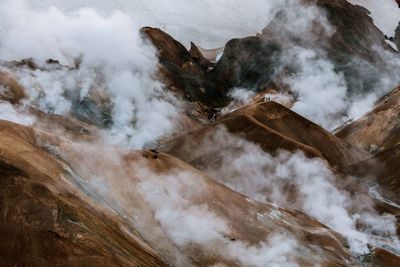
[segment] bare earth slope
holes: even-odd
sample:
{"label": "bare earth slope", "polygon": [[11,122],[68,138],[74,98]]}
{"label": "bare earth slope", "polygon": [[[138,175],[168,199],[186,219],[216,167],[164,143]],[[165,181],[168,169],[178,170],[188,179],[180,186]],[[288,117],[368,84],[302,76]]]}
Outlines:
{"label": "bare earth slope", "polygon": [[354,165],[349,168],[349,172],[362,177],[368,177],[373,181],[377,182],[382,188],[385,196],[400,204],[400,174],[399,170],[400,154],[400,121],[399,117],[400,109],[400,89],[396,88],[378,100],[373,110],[336,133],[339,138],[352,143],[368,151],[372,154],[369,158]]}
{"label": "bare earth slope", "polygon": [[154,250],[144,244],[138,236],[131,236],[122,230],[123,225],[120,220],[108,212],[96,206],[87,199],[80,197],[67,187],[67,181],[62,180],[63,169],[58,159],[51,157],[45,150],[34,145],[38,141],[39,135],[32,129],[13,124],[5,121],[0,121],[0,136],[1,209],[3,213],[0,224],[2,236],[0,261],[2,266],[28,265],[35,266],[61,265],[66,266],[85,266],[106,265],[111,266],[126,265],[159,266],[166,265]]}
{"label": "bare earth slope", "polygon": [[[2,216],[0,225],[3,241],[1,247],[1,265],[8,266],[17,264],[81,266],[162,266],[169,262],[176,262],[179,256],[190,264],[204,266],[223,261],[231,266],[242,265],[245,260],[234,254],[236,249],[254,246],[253,250],[262,250],[263,246],[260,242],[267,244],[270,235],[283,234],[282,238],[293,240],[294,248],[286,256],[288,261],[298,262],[303,266],[310,266],[317,262],[327,266],[344,266],[351,258],[340,236],[319,223],[296,211],[279,209],[248,200],[243,196],[215,182],[179,160],[168,155],[145,151],[124,151],[98,147],[94,144],[75,143],[54,137],[41,131],[0,120],[0,168],[2,185],[0,192]],[[172,207],[187,216],[198,209],[205,216],[213,216],[217,223],[215,237],[204,243],[188,225],[179,223],[171,214],[171,222],[163,220],[159,213]],[[174,234],[174,223],[182,231],[188,231],[195,237],[187,243],[180,241]],[[153,187],[162,190],[154,196],[145,192]],[[296,252],[296,247],[309,252],[305,254]],[[211,253],[209,248],[218,245],[218,249]],[[165,205],[162,210],[158,210],[161,203]],[[181,178],[176,171],[184,174]]]}
{"label": "bare earth slope", "polygon": [[400,135],[398,135],[400,128],[400,119],[398,115],[400,112],[400,88],[396,88],[379,99],[372,111],[371,111],[339,131],[335,135],[340,138],[354,144],[371,152],[383,151],[385,148],[389,148],[399,143],[400,141]]}
{"label": "bare earth slope", "polygon": [[[269,100],[268,102],[256,103],[237,110],[221,118],[214,123],[210,124],[199,130],[182,135],[178,137],[173,141],[165,146],[163,150],[189,163],[202,156],[199,144],[208,138],[211,138],[218,127],[222,125],[226,127],[229,132],[242,136],[246,139],[260,145],[263,150],[273,154],[278,150],[282,149],[291,151],[300,150],[304,151],[309,157],[319,157],[328,161],[333,166],[342,169],[346,166],[357,162],[367,157],[367,153],[357,148],[353,147],[348,143],[341,140],[319,126],[279,104]],[[216,151],[223,149],[224,143],[218,147],[212,147]]]}

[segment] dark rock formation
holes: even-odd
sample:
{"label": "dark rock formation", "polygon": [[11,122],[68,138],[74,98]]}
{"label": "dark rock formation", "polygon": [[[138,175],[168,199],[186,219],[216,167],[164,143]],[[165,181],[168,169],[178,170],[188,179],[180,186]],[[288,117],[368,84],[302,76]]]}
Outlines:
{"label": "dark rock formation", "polygon": [[223,106],[227,101],[226,92],[215,89],[209,77],[208,73],[213,64],[204,58],[195,46],[192,46],[191,53],[180,43],[172,38],[171,36],[158,29],[146,27],[142,28],[142,32],[152,43],[157,49],[159,53],[160,64],[162,65],[162,72],[170,85],[177,87],[183,90],[184,95],[190,99],[199,101],[211,107]]}
{"label": "dark rock formation", "polygon": [[[344,0],[320,0],[316,1],[303,1],[305,6],[312,6],[315,4],[319,9],[321,13],[315,15],[317,19],[312,22],[312,26],[305,32],[296,32],[296,22],[291,22],[290,20],[300,19],[301,14],[292,14],[297,10],[285,9],[280,11],[267,27],[262,30],[262,38],[269,41],[274,40],[283,46],[282,50],[284,54],[293,47],[297,46],[312,50],[322,58],[326,58],[335,64],[335,72],[343,72],[349,89],[349,94],[356,94],[372,90],[379,82],[380,74],[385,71],[390,71],[390,69],[384,69],[385,61],[381,55],[380,50],[388,50],[384,35],[373,23],[372,18],[368,15],[367,11],[351,4]],[[289,66],[290,70],[296,72],[296,66]],[[327,18],[327,23],[325,26],[323,17]]]}
{"label": "dark rock formation", "polygon": [[280,52],[280,46],[276,43],[268,41],[256,36],[239,39],[233,39],[226,44],[223,55],[217,64],[214,71],[210,73],[215,87],[222,91],[227,92],[230,88],[239,87],[254,89],[259,92],[265,90],[265,86],[274,80],[275,68],[278,67]]}
{"label": "dark rock formation", "polygon": [[351,4],[344,0],[336,0],[332,1],[324,0],[313,1],[305,0],[301,4],[306,7],[318,7],[313,12],[319,12],[309,28],[304,32],[296,30],[296,20],[301,20],[301,14],[293,17],[294,7],[281,10],[259,35],[229,41],[226,45],[222,56],[215,66],[202,56],[198,48],[193,44],[189,53],[185,47],[161,30],[147,27],[143,28],[143,32],[158,50],[162,71],[172,85],[182,89],[188,97],[199,101],[210,107],[220,107],[226,104],[229,99],[226,95],[230,89],[236,87],[243,87],[261,92],[271,83],[279,84],[280,78],[297,72],[301,66],[296,66],[288,56],[291,49],[295,47],[300,47],[313,50],[319,57],[325,58],[333,63],[335,67],[335,71],[343,73],[349,90],[348,95],[355,95],[370,91],[379,84],[381,73],[393,71],[383,66],[385,62],[380,51],[390,50],[385,42],[385,36],[373,23],[366,10]]}

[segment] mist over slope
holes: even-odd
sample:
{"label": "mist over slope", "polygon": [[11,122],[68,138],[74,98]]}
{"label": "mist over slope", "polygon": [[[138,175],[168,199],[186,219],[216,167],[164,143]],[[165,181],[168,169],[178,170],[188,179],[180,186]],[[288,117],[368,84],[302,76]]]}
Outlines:
{"label": "mist over slope", "polygon": [[395,1],[385,0],[379,5],[371,1],[320,0],[234,1],[159,1],[114,1],[2,0],[0,5],[0,207],[4,211],[0,218],[0,265],[133,266],[398,266],[400,262],[400,217],[398,171],[398,88],[400,81],[400,61],[397,38],[400,9]]}

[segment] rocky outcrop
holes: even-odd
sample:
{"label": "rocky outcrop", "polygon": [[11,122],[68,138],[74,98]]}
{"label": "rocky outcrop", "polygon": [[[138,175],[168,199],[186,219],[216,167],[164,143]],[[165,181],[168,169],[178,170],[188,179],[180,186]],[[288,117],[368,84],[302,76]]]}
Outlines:
{"label": "rocky outcrop", "polygon": [[349,95],[356,95],[370,91],[379,83],[379,75],[384,72],[391,72],[390,68],[385,68],[385,61],[382,57],[381,50],[391,51],[385,41],[385,36],[373,23],[366,10],[342,0],[329,1],[325,0],[302,2],[308,16],[310,12],[314,13],[315,20],[310,22],[313,27],[305,29],[296,28],[297,23],[289,20],[298,20],[301,25],[302,14],[293,15],[299,11],[294,7],[289,7],[281,10],[259,35],[229,41],[226,45],[222,56],[215,66],[201,55],[200,50],[193,44],[190,52],[181,44],[161,30],[147,27],[143,29],[144,34],[148,37],[159,52],[160,63],[163,67],[161,71],[171,84],[182,89],[188,96],[203,103],[207,106],[220,107],[226,104],[228,100],[227,93],[231,88],[243,87],[260,92],[265,90],[271,82],[279,86],[283,77],[296,73],[299,69],[288,56],[293,48],[300,47],[304,49],[312,49],[317,55],[330,61],[334,64],[336,72],[342,72],[346,80]]}
{"label": "rocky outcrop", "polygon": [[212,69],[215,65],[216,64],[210,61],[206,58],[198,47],[192,42],[191,43],[191,47],[189,51],[189,53],[192,57],[192,59],[196,62],[202,67],[207,70],[208,70]]}
{"label": "rocky outcrop", "polygon": [[172,38],[170,35],[156,28],[145,27],[142,28],[142,32],[151,42],[157,49],[160,62],[162,66],[161,71],[168,85],[179,88],[187,98],[199,101],[209,107],[217,107],[225,104],[227,100],[226,94],[227,93],[216,89],[212,86],[208,73],[212,69],[214,64],[205,59],[194,44],[192,44],[191,53],[180,43]]}
{"label": "rocky outcrop", "polygon": [[254,89],[259,92],[265,90],[267,85],[273,81],[275,72],[278,65],[281,48],[277,43],[262,39],[261,37],[255,36],[251,37],[230,40],[226,45],[222,56],[214,70],[211,74],[213,78],[214,86],[227,93],[229,89],[236,87]]}
{"label": "rocky outcrop", "polygon": [[[343,72],[345,78],[349,89],[349,94],[359,94],[359,93],[372,90],[379,81],[377,77],[382,73],[385,63],[380,52],[382,50],[387,50],[387,46],[384,35],[373,23],[366,11],[343,0],[327,1],[329,0],[320,0],[316,1],[303,1],[304,5],[311,7],[315,4],[320,11],[313,10],[303,11],[310,16],[314,15],[314,19],[311,23],[312,27],[305,30],[298,26],[286,27],[292,22],[289,20],[298,20],[301,24],[301,11],[291,10],[290,8],[280,11],[267,27],[264,28],[260,37],[266,41],[274,41],[282,45],[282,49],[284,54],[293,47],[302,47],[306,49],[311,49],[322,58],[326,57],[329,60],[334,63],[336,72]],[[296,66],[289,65],[287,70],[296,72]]]}
{"label": "rocky outcrop", "polygon": [[395,37],[394,35],[393,41],[395,44],[398,50],[399,50],[400,46],[400,22],[395,31]]}
{"label": "rocky outcrop", "polygon": [[157,49],[159,53],[158,55],[162,66],[160,71],[166,81],[167,85],[180,88],[188,98],[200,102],[205,105],[212,108],[221,107],[227,104],[229,99],[227,94],[229,90],[234,87],[258,87],[265,90],[265,86],[271,82],[274,71],[275,64],[278,59],[279,51],[279,47],[275,44],[263,41],[260,37],[250,37],[242,39],[234,39],[226,44],[222,57],[216,64],[209,61],[202,54],[199,48],[192,43],[190,51],[187,51],[185,47],[170,36],[158,29],[146,27],[141,30]]}

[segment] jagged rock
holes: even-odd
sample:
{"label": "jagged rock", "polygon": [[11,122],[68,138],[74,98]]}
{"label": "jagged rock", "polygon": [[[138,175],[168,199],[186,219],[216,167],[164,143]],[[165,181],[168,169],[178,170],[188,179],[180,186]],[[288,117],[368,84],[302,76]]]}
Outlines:
{"label": "jagged rock", "polygon": [[198,47],[192,42],[191,43],[191,47],[189,51],[189,53],[196,62],[205,69],[207,70],[211,70],[214,66],[215,68],[215,63],[213,63],[204,57],[202,53]]}
{"label": "jagged rock", "polygon": [[229,41],[226,45],[222,56],[215,67],[215,71],[210,73],[215,87],[222,91],[226,92],[230,89],[236,87],[254,89],[257,91],[262,91],[267,84],[274,80],[275,69],[278,65],[280,53],[281,52],[280,47],[277,43],[266,41],[259,37],[254,36],[240,39],[234,39]]}
{"label": "jagged rock", "polygon": [[192,53],[195,57],[192,56],[183,45],[164,32],[158,29],[149,27],[142,28],[142,32],[152,43],[158,49],[160,63],[163,67],[161,71],[168,80],[169,84],[183,90],[183,94],[191,99],[199,101],[211,107],[218,107],[228,102],[225,93],[215,89],[211,84],[208,73],[209,68],[213,64],[206,62],[205,58],[199,55],[199,51],[195,51],[195,47],[192,47]]}
{"label": "jagged rock", "polygon": [[393,41],[395,44],[398,50],[400,49],[400,21],[399,24],[397,27],[395,31],[395,35]]}
{"label": "jagged rock", "polygon": [[[161,71],[174,86],[181,88],[190,97],[212,107],[220,107],[226,105],[229,99],[227,95],[229,90],[236,87],[243,87],[260,92],[264,90],[266,86],[272,82],[279,84],[282,76],[287,76],[297,72],[299,67],[294,65],[289,59],[285,58],[291,48],[298,46],[308,49],[312,49],[316,54],[333,62],[336,72],[343,72],[349,90],[348,95],[356,95],[370,91],[380,82],[379,77],[382,72],[392,70],[384,68],[385,62],[379,50],[391,51],[385,41],[385,36],[373,23],[366,10],[351,4],[344,0],[327,1],[327,0],[312,1],[304,0],[303,5],[316,5],[326,17],[331,26],[320,25],[316,21],[304,36],[293,30],[288,30],[286,26],[291,23],[288,13],[292,10],[281,10],[259,35],[229,41],[226,45],[222,56],[215,66],[202,55],[200,50],[193,44],[190,52],[182,45],[167,34],[158,29],[146,27],[143,31],[159,52],[160,63],[164,67]],[[326,27],[330,27],[331,33],[326,33]]]}
{"label": "jagged rock", "polygon": [[51,59],[47,59],[47,60],[43,62],[39,62],[33,58],[28,58],[17,61],[17,60],[12,61],[2,62],[2,65],[12,70],[23,68],[27,68],[31,70],[51,71],[55,70],[68,69],[73,69],[71,68],[63,65],[57,60]]}

